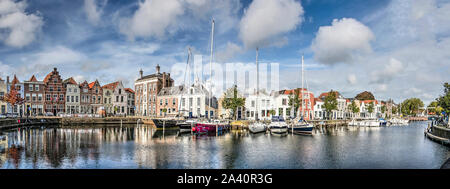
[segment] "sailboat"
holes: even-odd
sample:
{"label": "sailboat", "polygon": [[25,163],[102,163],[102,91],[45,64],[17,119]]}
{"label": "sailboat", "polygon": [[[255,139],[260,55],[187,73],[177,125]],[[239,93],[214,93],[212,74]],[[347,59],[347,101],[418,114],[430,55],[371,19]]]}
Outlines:
{"label": "sailboat", "polygon": [[293,133],[294,134],[312,134],[313,126],[313,124],[308,123],[304,118],[305,111],[304,110],[304,85],[303,87],[304,79],[304,58],[302,54],[302,79],[301,98],[301,104],[302,110],[301,117],[298,122],[295,122],[290,125],[289,132]]}
{"label": "sailboat", "polygon": [[258,120],[258,108],[259,86],[259,72],[258,55],[258,47],[256,50],[256,60],[257,74],[257,78],[256,103],[256,113],[255,122],[251,123],[248,128],[251,133],[257,133],[266,132],[267,128],[267,126],[263,123]]}
{"label": "sailboat", "polygon": [[228,129],[229,127],[228,123],[226,123],[218,121],[213,121],[211,120],[212,116],[211,117],[212,101],[212,64],[213,56],[214,36],[214,30],[215,22],[213,18],[212,22],[211,33],[211,46],[210,53],[211,51],[210,58],[210,79],[211,81],[209,95],[209,108],[206,110],[206,107],[205,109],[207,112],[205,116],[207,116],[207,120],[203,122],[198,122],[195,124],[195,128],[193,129],[197,134],[201,134],[219,132]]}
{"label": "sailboat", "polygon": [[[191,120],[191,115],[189,112],[189,118],[181,121],[177,122],[177,126],[179,127],[181,133],[189,132],[193,131],[193,129],[197,121],[192,119]],[[185,84],[185,87],[188,87],[183,89],[184,91],[188,91],[188,98],[186,99],[189,99],[189,94],[190,96],[189,89],[191,85],[191,71],[190,58],[192,54],[191,51],[190,47],[188,50],[188,55],[186,68],[185,77],[185,82],[186,84],[186,73],[188,69],[189,71],[189,84],[187,85]],[[181,93],[181,96],[178,108],[179,106],[180,113],[185,111],[187,110],[182,110],[181,103],[183,97],[183,93]],[[178,116],[182,117],[182,115],[180,115]]]}

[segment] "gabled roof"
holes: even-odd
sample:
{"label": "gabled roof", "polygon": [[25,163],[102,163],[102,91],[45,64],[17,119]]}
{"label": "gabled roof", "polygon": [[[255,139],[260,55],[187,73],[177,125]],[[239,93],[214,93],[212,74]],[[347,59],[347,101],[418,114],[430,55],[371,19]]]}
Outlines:
{"label": "gabled roof", "polygon": [[84,83],[80,83],[80,87],[87,86],[89,86],[89,83],[88,85],[87,81],[82,82]]}
{"label": "gabled roof", "polygon": [[135,91],[130,88],[125,88],[125,92],[126,91],[130,93],[135,93]]}
{"label": "gabled roof", "polygon": [[14,85],[18,83],[20,83],[20,82],[16,76],[15,74],[14,76],[14,80],[13,78],[12,84]]}
{"label": "gabled roof", "polygon": [[95,81],[88,84],[89,88],[93,88],[94,84],[95,86],[95,82]]}
{"label": "gabled roof", "polygon": [[63,83],[69,84],[78,85],[77,82],[72,78],[74,77],[71,77],[65,80],[64,81]]}
{"label": "gabled roof", "polygon": [[363,100],[365,101],[361,101],[364,102],[366,104],[372,103],[372,101],[375,105],[380,103],[378,102],[380,101],[374,100]]}
{"label": "gabled roof", "polygon": [[37,80],[34,74],[29,80],[31,82],[37,82]]}
{"label": "gabled roof", "polygon": [[115,82],[112,83],[108,84],[107,84],[101,87],[103,88],[112,89],[113,90],[119,85],[119,81]]}

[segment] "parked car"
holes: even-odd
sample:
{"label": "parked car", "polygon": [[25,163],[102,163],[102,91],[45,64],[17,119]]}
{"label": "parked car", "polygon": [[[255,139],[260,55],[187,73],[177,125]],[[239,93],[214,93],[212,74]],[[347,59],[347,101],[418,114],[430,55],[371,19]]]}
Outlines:
{"label": "parked car", "polygon": [[0,114],[0,118],[6,118],[7,117],[6,114]]}
{"label": "parked car", "polygon": [[55,115],[51,112],[47,112],[46,111],[45,116],[53,116]]}

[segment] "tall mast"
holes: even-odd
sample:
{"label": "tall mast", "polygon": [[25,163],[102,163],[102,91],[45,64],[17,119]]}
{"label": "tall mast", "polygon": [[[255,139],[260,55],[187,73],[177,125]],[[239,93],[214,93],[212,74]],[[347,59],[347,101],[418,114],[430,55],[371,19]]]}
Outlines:
{"label": "tall mast", "polygon": [[304,90],[303,91],[304,87],[304,58],[302,54],[302,67],[301,65],[302,69],[301,68],[302,75],[301,73],[302,77],[302,82],[301,95],[302,111],[302,120],[304,120],[304,99],[303,101],[304,97],[304,92],[303,94]]}
{"label": "tall mast", "polygon": [[212,100],[212,67],[213,55],[214,37],[214,30],[215,22],[213,18],[212,20],[211,37],[210,57],[210,89],[208,94],[209,100],[208,118],[210,119],[211,118]]}
{"label": "tall mast", "polygon": [[[181,109],[185,110],[186,106],[186,100],[183,108],[181,105],[181,103],[183,99],[183,93],[182,91],[186,91],[188,92],[188,96],[187,100],[189,101],[189,97],[190,97],[189,91],[191,79],[190,80],[191,72],[190,58],[191,56],[191,48],[188,48],[188,55],[185,73],[184,82],[184,86],[186,86],[182,89],[181,94],[181,96],[179,104],[179,112]],[[189,80],[188,84],[186,84],[186,73],[189,73]],[[189,107],[188,108],[189,110]]]}
{"label": "tall mast", "polygon": [[259,114],[258,110],[259,90],[259,67],[258,58],[259,52],[259,48],[256,48],[256,62],[257,76],[256,97],[256,107],[255,120],[258,121],[258,114]]}

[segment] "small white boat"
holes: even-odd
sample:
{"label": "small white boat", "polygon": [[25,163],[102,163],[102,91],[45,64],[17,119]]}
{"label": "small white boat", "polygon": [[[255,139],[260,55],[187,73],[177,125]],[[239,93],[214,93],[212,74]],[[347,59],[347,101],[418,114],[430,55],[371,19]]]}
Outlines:
{"label": "small white boat", "polygon": [[252,133],[257,133],[266,132],[267,128],[266,124],[265,124],[261,122],[255,122],[249,125],[249,131]]}
{"label": "small white boat", "polygon": [[288,130],[288,126],[283,117],[279,116],[272,116],[272,121],[269,126],[270,132],[272,134],[287,134]]}

